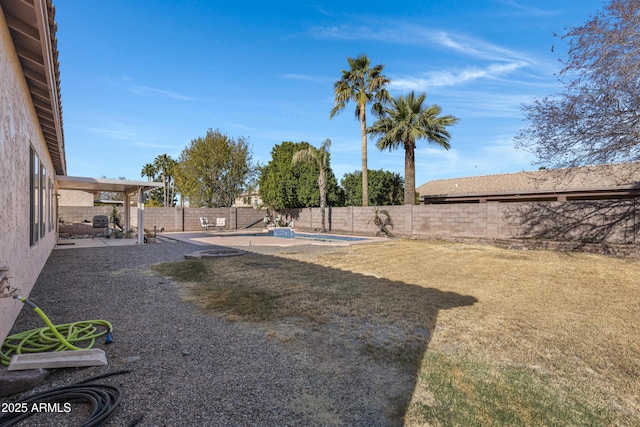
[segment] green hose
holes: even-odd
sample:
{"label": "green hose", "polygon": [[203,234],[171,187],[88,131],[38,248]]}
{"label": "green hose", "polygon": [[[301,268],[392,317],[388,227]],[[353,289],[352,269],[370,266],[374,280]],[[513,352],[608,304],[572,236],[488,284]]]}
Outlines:
{"label": "green hose", "polygon": [[[37,305],[27,298],[17,295],[13,297],[18,299],[30,307],[45,321],[46,327],[31,330],[9,336],[5,340],[0,350],[0,364],[9,366],[12,354],[22,354],[54,351],[75,350],[92,348],[97,337],[106,336],[107,343],[111,342],[112,325],[106,320],[92,320],[76,322],[59,325],[54,325],[45,314]],[[73,344],[84,341],[89,341],[88,345],[80,347]],[[107,328],[99,331],[97,326],[102,326]]]}

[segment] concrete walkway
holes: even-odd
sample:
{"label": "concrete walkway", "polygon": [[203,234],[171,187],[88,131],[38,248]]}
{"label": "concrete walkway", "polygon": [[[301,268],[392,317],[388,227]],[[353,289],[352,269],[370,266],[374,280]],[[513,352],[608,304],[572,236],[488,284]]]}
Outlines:
{"label": "concrete walkway", "polygon": [[94,237],[93,239],[89,237],[90,238],[76,238],[58,239],[58,240],[54,249],[88,248],[96,247],[121,246],[129,246],[137,244],[137,239],[131,238],[126,239],[124,238],[114,238]]}

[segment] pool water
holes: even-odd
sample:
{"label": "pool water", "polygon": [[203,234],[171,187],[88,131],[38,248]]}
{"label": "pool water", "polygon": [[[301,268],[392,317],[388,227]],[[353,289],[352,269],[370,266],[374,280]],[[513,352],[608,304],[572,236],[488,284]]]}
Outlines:
{"label": "pool water", "polygon": [[[359,241],[366,240],[366,238],[357,237],[349,236],[333,235],[329,235],[317,233],[313,234],[305,233],[295,233],[291,238],[302,239],[306,239],[318,241]],[[278,235],[274,237],[279,237]]]}
{"label": "pool water", "polygon": [[367,240],[367,238],[359,237],[336,235],[332,235],[321,233],[306,233],[296,232],[293,230],[286,228],[281,229],[277,228],[268,232],[263,232],[240,234],[235,234],[235,236],[268,236],[282,238],[306,239],[307,240],[332,242],[339,241],[358,241]]}
{"label": "pool water", "polygon": [[268,232],[274,237],[287,238],[303,239],[317,241],[358,241],[365,240],[365,238],[337,235],[330,235],[322,233],[304,233],[296,232],[289,228],[276,228]]}

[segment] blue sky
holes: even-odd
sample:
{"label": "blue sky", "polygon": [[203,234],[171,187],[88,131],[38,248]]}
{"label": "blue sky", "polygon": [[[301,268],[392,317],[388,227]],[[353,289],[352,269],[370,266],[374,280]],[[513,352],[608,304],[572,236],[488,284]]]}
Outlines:
{"label": "blue sky", "polygon": [[[192,139],[205,135],[208,128],[217,129],[232,137],[244,136],[250,140],[255,160],[267,164],[273,146],[284,141],[306,141],[318,147],[327,138],[332,139],[331,166],[337,178],[361,168],[360,127],[354,116],[354,106],[351,102],[341,115],[328,120],[334,99],[333,84],[348,66],[346,58],[366,53],[374,64],[385,64],[384,73],[391,79],[390,92],[394,96],[414,91],[427,93],[427,104],[440,104],[444,113],[459,117],[461,122],[452,128],[449,152],[420,141],[416,153],[416,185],[435,179],[532,170],[532,155],[514,148],[513,137],[525,124],[519,105],[560,91],[556,77],[566,45],[552,33],[562,34],[566,28],[583,24],[595,12],[603,7],[602,0],[470,0],[379,2],[308,1],[253,2],[112,0],[107,2],[68,0],[55,0],[68,175],[141,180],[141,168],[162,153],[177,159]],[[404,152],[379,152],[371,139],[368,150],[369,168],[404,173]]]}

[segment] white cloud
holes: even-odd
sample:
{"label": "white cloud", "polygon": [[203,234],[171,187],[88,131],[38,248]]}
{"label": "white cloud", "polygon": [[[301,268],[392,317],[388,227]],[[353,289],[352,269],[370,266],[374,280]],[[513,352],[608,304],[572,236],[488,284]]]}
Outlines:
{"label": "white cloud", "polygon": [[503,47],[470,35],[442,30],[436,30],[422,26],[399,21],[372,23],[368,26],[359,26],[347,25],[328,27],[315,27],[309,32],[313,37],[349,40],[373,40],[387,43],[409,45],[419,45],[431,50],[435,48],[445,51],[447,55],[461,57],[468,63],[470,59],[474,62],[464,67],[418,72],[413,75],[404,75],[394,76],[391,81],[390,89],[423,91],[438,87],[449,87],[469,83],[483,79],[502,79],[516,72],[524,73],[528,69],[537,75],[537,71],[533,67],[538,61],[524,53]]}
{"label": "white cloud", "polygon": [[197,98],[187,96],[173,91],[148,87],[147,86],[133,85],[128,88],[130,92],[136,94],[144,96],[150,96],[166,98],[188,101],[193,101]]}
{"label": "white cloud", "polygon": [[419,27],[416,31],[420,31],[427,38],[432,42],[436,42],[441,46],[467,55],[485,60],[500,61],[513,61],[529,63],[530,58],[523,53],[504,48],[481,39],[464,34],[442,31],[434,31]]}
{"label": "white cloud", "polygon": [[391,81],[390,87],[402,90],[408,90],[425,91],[434,87],[453,86],[484,78],[489,79],[494,79],[510,73],[528,65],[523,62],[512,62],[501,64],[491,64],[485,68],[475,67],[469,67],[463,70],[455,71],[442,70],[425,73],[423,77],[412,77],[396,78]]}
{"label": "white cloud", "polygon": [[[147,135],[146,139],[137,132],[141,129],[135,129],[135,127],[128,128],[125,126],[119,128],[114,126],[109,128],[95,127],[86,128],[87,131],[101,136],[105,142],[111,143],[118,142],[124,143],[125,146],[129,147],[133,146],[143,148],[149,148],[170,150],[174,150],[176,147],[172,145],[157,143],[155,138],[151,139]],[[150,141],[145,140],[150,139]]]}
{"label": "white cloud", "polygon": [[195,101],[197,98],[184,95],[174,91],[170,90],[155,88],[143,85],[136,84],[134,79],[128,75],[114,76],[106,75],[102,77],[104,81],[110,85],[113,85],[127,90],[131,93],[138,95],[145,96],[166,98],[187,101]]}
{"label": "white cloud", "polygon": [[347,24],[339,26],[311,28],[307,33],[313,37],[320,38],[351,40],[375,40],[393,44],[416,45],[422,45],[432,48],[434,44],[450,51],[456,51],[465,55],[480,58],[484,60],[503,61],[511,61],[515,60],[529,62],[529,57],[525,54],[502,47],[469,35],[441,30],[436,30],[422,26],[399,21],[377,21],[367,25],[355,26]]}
{"label": "white cloud", "polygon": [[135,132],[129,129],[118,129],[114,127],[103,128],[97,127],[87,127],[86,130],[93,133],[98,134],[106,138],[111,140],[124,141],[133,141],[137,139],[137,136]]}
{"label": "white cloud", "polygon": [[407,37],[393,28],[373,28],[365,26],[361,26],[355,27],[348,24],[344,24],[346,25],[325,27],[321,26],[310,28],[306,33],[314,38],[327,39],[352,40],[376,40],[394,43],[403,42],[409,42],[411,39]]}
{"label": "white cloud", "polygon": [[[435,95],[433,97],[439,99],[436,103],[442,106],[449,113],[461,117],[463,121],[476,118],[508,118],[520,120],[522,119],[521,105],[530,101],[534,95],[526,92],[515,92],[506,90],[499,92],[492,90],[483,91],[479,89],[471,90],[454,90],[448,89],[439,92],[435,91],[428,92]],[[507,126],[512,126],[512,123],[508,123]],[[429,101],[432,97],[426,98]]]}
{"label": "white cloud", "polygon": [[515,15],[522,16],[542,17],[551,16],[558,14],[558,12],[551,11],[538,8],[531,6],[521,4],[513,0],[496,0],[497,2],[511,7],[519,11],[515,13]]}

